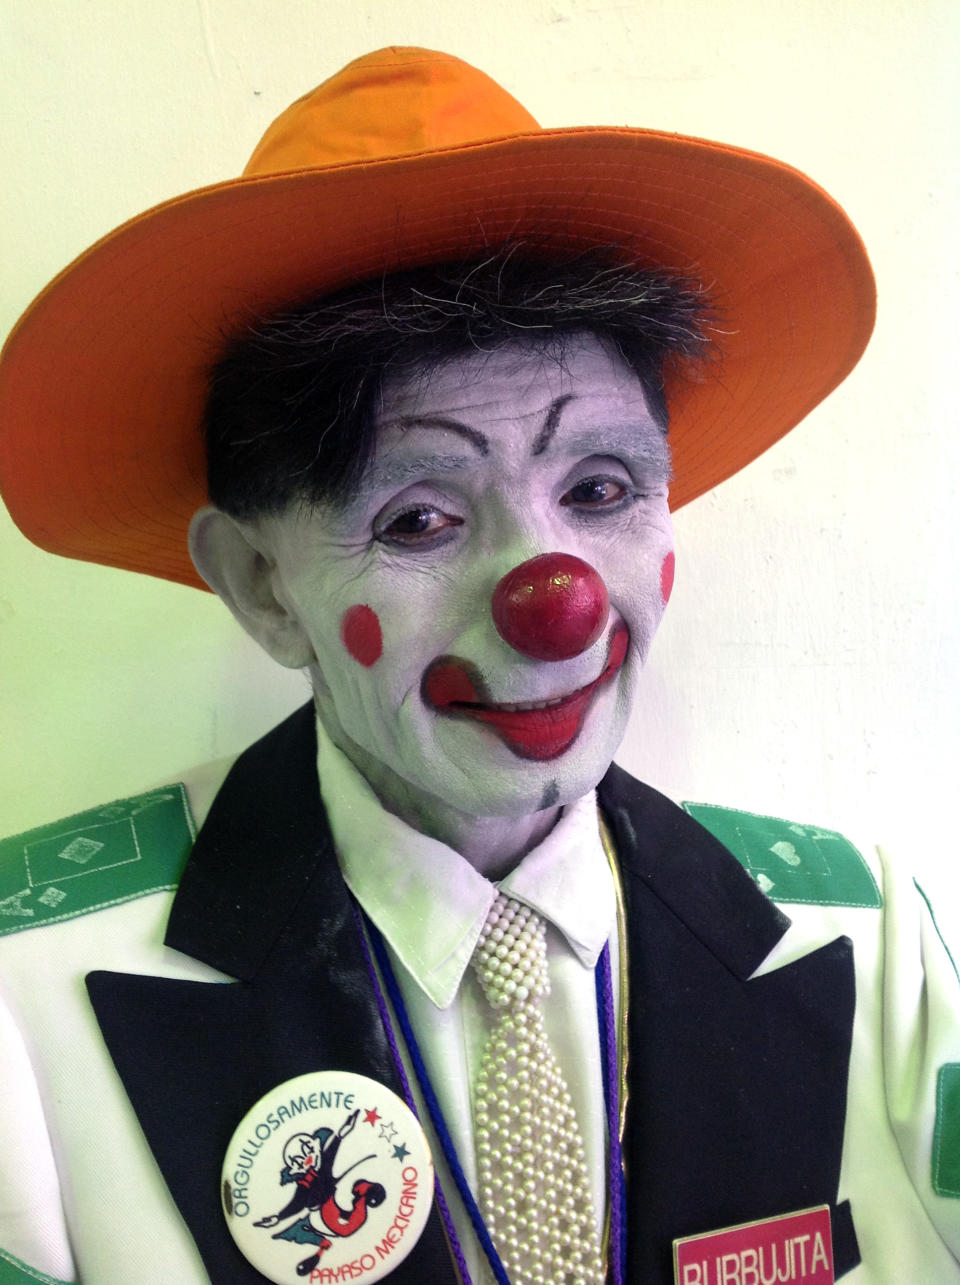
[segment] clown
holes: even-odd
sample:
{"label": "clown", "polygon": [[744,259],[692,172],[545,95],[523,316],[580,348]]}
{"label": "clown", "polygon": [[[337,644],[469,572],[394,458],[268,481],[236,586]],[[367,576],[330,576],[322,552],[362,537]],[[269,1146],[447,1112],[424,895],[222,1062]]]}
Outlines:
{"label": "clown", "polygon": [[382,1185],[359,1179],[351,1185],[352,1207],[346,1211],[338,1205],[336,1198],[337,1184],[344,1175],[334,1175],[334,1164],[342,1141],[355,1127],[360,1110],[354,1110],[337,1131],[322,1127],[312,1135],[301,1133],[294,1134],[285,1143],[283,1151],[284,1166],[280,1176],[281,1184],[295,1183],[298,1189],[279,1213],[264,1216],[254,1223],[255,1227],[274,1228],[281,1220],[300,1214],[299,1220],[274,1234],[274,1238],[315,1245],[317,1251],[296,1265],[297,1274],[303,1276],[313,1271],[324,1251],[331,1247],[330,1236],[345,1237],[352,1235],[365,1224],[368,1208],[374,1208],[383,1202],[385,1194]]}
{"label": "clown", "polygon": [[[43,1013],[54,1000],[35,984],[37,951],[62,957],[64,987],[85,976],[90,1000],[77,1065],[117,1147],[116,1223],[148,1205],[166,1256],[155,1278],[99,1255],[79,1176],[43,1206],[49,1253],[8,1248],[22,1273],[76,1256],[79,1280],[262,1282],[217,1199],[224,1140],[267,1089],[320,1068],[368,1075],[416,1108],[428,1132],[438,1176],[436,1209],[417,1243],[336,1262],[328,1238],[299,1266],[367,1279],[560,1285],[695,1280],[726,1228],[747,1224],[772,1237],[784,1219],[813,1217],[828,1279],[957,1281],[957,980],[922,896],[837,833],[721,808],[684,811],[611,764],[674,579],[670,512],[730,475],[789,430],[851,370],[872,329],[873,281],[863,247],[843,213],[803,175],[749,152],[640,130],[545,130],[488,78],[453,57],[393,48],[357,60],[283,113],[259,144],[243,179],[159,207],[94,248],[37,301],[7,345],[0,388],[0,482],[13,517],[45,548],[211,588],[275,662],[309,674],[312,701],[229,766],[184,790],[200,828],[182,875],[171,834],[135,834],[170,872],[90,903],[3,942],[16,1015],[44,1063]],[[337,1135],[297,1132],[286,1167],[304,1167],[301,1193],[260,1229],[311,1205],[315,1173],[328,1202]],[[94,859],[101,821],[84,817],[24,839]],[[49,1123],[61,1166],[83,1173],[83,1139],[63,1104]],[[136,393],[115,404],[116,366],[136,368]],[[771,859],[795,875],[779,909]],[[380,1203],[383,1187],[354,1188],[355,1210]],[[709,1237],[690,1272],[680,1264],[690,1237]],[[102,306],[135,281],[128,308]]]}

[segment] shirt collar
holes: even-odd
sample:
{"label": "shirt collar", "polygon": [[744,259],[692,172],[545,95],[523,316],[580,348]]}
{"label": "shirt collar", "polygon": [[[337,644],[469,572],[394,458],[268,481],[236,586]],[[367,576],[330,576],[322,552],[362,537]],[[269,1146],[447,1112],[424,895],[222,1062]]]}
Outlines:
{"label": "shirt collar", "polygon": [[596,799],[593,790],[566,808],[550,833],[498,886],[483,876],[452,848],[419,832],[383,808],[365,779],[331,740],[318,719],[317,730],[319,782],[344,879],[354,896],[422,990],[441,1009],[453,1002],[498,888],[530,906],[554,924],[583,966],[593,967],[615,924],[615,889],[599,833]]}

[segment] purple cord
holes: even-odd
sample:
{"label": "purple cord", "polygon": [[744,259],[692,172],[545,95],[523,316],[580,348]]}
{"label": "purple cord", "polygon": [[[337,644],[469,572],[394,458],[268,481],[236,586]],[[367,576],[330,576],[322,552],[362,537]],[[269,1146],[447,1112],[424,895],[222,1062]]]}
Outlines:
{"label": "purple cord", "polygon": [[616,1022],[614,1008],[609,944],[605,943],[601,953],[596,974],[598,1009],[602,1018],[600,1039],[608,1133],[608,1181],[610,1208],[610,1252],[614,1285],[623,1285],[625,1268],[624,1180],[619,1127],[620,1110]]}
{"label": "purple cord", "polygon": [[[419,1115],[411,1090],[390,1017],[388,1009],[371,955],[359,910],[354,903],[353,911],[369,973],[373,983],[377,1005],[396,1069],[402,1085],[404,1098],[418,1120]],[[461,1275],[462,1285],[472,1285],[460,1243],[455,1231],[451,1214],[441,1187],[439,1177],[435,1171],[435,1198],[448,1238],[451,1251]]]}
{"label": "purple cord", "polygon": [[401,1028],[420,1088],[448,1166],[480,1244],[487,1257],[498,1285],[511,1285],[465,1176],[451,1136],[433,1088],[395,976],[383,938],[372,922],[366,920],[369,936],[393,1009]]}

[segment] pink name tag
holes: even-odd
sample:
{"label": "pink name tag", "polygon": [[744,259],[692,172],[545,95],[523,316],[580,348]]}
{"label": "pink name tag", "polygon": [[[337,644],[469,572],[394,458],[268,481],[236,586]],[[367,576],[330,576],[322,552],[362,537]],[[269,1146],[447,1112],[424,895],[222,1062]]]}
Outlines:
{"label": "pink name tag", "polygon": [[821,1206],[805,1210],[674,1240],[675,1285],[833,1285],[834,1275],[829,1206]]}

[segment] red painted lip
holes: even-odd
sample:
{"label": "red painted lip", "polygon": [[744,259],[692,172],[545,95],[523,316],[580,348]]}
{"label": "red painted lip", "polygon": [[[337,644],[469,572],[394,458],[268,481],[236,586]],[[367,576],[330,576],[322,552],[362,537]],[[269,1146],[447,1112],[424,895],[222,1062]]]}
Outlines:
{"label": "red painted lip", "polygon": [[607,659],[603,670],[598,678],[547,708],[534,710],[509,709],[485,700],[484,683],[474,666],[453,656],[440,657],[430,665],[422,684],[422,695],[428,705],[447,716],[473,720],[489,725],[518,757],[541,761],[553,759],[564,753],[578,736],[595,694],[610,682],[622,666],[628,649],[629,635],[624,623],[619,621],[611,633]]}

